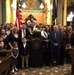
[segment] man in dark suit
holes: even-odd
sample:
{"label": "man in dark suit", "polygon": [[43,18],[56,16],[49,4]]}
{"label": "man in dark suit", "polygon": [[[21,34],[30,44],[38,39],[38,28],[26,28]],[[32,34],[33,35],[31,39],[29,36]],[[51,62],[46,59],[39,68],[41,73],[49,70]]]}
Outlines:
{"label": "man in dark suit", "polygon": [[[26,23],[22,23],[22,28],[18,31],[20,38],[20,44],[22,44],[22,38],[24,38],[24,37],[28,40],[30,37],[30,33],[26,27]],[[21,46],[19,49],[19,59],[20,63],[19,61],[20,69],[22,67],[22,63],[21,52]]]}
{"label": "man in dark suit", "polygon": [[56,62],[56,66],[60,65],[59,64],[59,58],[60,50],[60,46],[62,39],[62,33],[58,30],[58,26],[56,25],[53,26],[53,31],[50,32],[49,37],[50,43],[51,55],[51,65],[54,66],[54,60]]}
{"label": "man in dark suit", "polygon": [[9,35],[12,31],[11,26],[8,22],[6,25],[5,31],[6,29],[6,34]]}
{"label": "man in dark suit", "polygon": [[22,41],[22,38],[25,37],[27,38],[25,39],[29,39],[31,35],[29,31],[26,27],[26,23],[22,23],[22,27],[20,31],[19,29],[19,33],[21,40],[19,41]]}

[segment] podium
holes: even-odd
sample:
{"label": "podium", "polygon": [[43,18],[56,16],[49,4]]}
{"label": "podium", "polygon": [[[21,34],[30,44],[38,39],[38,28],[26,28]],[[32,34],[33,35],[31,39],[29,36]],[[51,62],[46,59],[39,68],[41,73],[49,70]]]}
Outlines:
{"label": "podium", "polygon": [[30,41],[30,48],[31,46],[30,50],[31,48],[30,55],[30,67],[39,67],[43,66],[43,53],[42,42],[42,38],[36,37],[38,38],[32,38]]}
{"label": "podium", "polygon": [[11,50],[1,50],[0,53],[0,75],[10,75],[10,62],[11,54]]}
{"label": "podium", "polygon": [[74,48],[70,48],[72,49],[69,49],[71,58],[71,75],[74,75]]}

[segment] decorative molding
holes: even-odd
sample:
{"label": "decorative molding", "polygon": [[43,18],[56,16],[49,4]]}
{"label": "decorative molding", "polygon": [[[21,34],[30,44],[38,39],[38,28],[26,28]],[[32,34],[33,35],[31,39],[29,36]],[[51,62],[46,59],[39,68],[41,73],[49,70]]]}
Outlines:
{"label": "decorative molding", "polygon": [[74,6],[74,1],[72,0],[68,0],[67,2],[67,6],[70,7],[70,6]]}
{"label": "decorative molding", "polygon": [[74,11],[74,0],[68,0],[67,6],[67,10],[70,11]]}
{"label": "decorative molding", "polygon": [[[69,7],[74,6],[74,0],[67,0],[67,7]],[[64,0],[63,1],[63,6],[64,4]]]}
{"label": "decorative molding", "polygon": [[28,13],[44,13],[40,10],[23,10],[23,12]]}
{"label": "decorative molding", "polygon": [[26,3],[27,7],[31,10],[35,7],[36,7],[36,0],[27,0]]}
{"label": "decorative molding", "polygon": [[6,0],[2,0],[4,4],[5,2],[6,4]]}
{"label": "decorative molding", "polygon": [[42,11],[44,12],[42,13],[47,13],[47,3],[45,3],[45,0],[41,0],[42,4],[43,2],[44,7]]}

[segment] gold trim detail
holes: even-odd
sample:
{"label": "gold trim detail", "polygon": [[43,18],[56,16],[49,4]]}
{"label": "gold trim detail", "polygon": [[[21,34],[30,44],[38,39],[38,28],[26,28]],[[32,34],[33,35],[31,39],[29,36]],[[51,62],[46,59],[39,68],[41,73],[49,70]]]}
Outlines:
{"label": "gold trim detail", "polygon": [[35,7],[36,7],[36,0],[27,0],[26,3],[27,7],[31,10]]}

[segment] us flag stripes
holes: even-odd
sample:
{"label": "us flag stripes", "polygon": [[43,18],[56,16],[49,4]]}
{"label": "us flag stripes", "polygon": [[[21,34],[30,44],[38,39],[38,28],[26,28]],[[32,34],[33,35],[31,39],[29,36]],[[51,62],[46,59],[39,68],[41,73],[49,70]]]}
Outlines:
{"label": "us flag stripes", "polygon": [[17,0],[17,4],[16,15],[16,23],[15,24],[18,29],[19,30],[20,30],[22,21],[22,10],[21,6],[20,6],[18,1]]}

